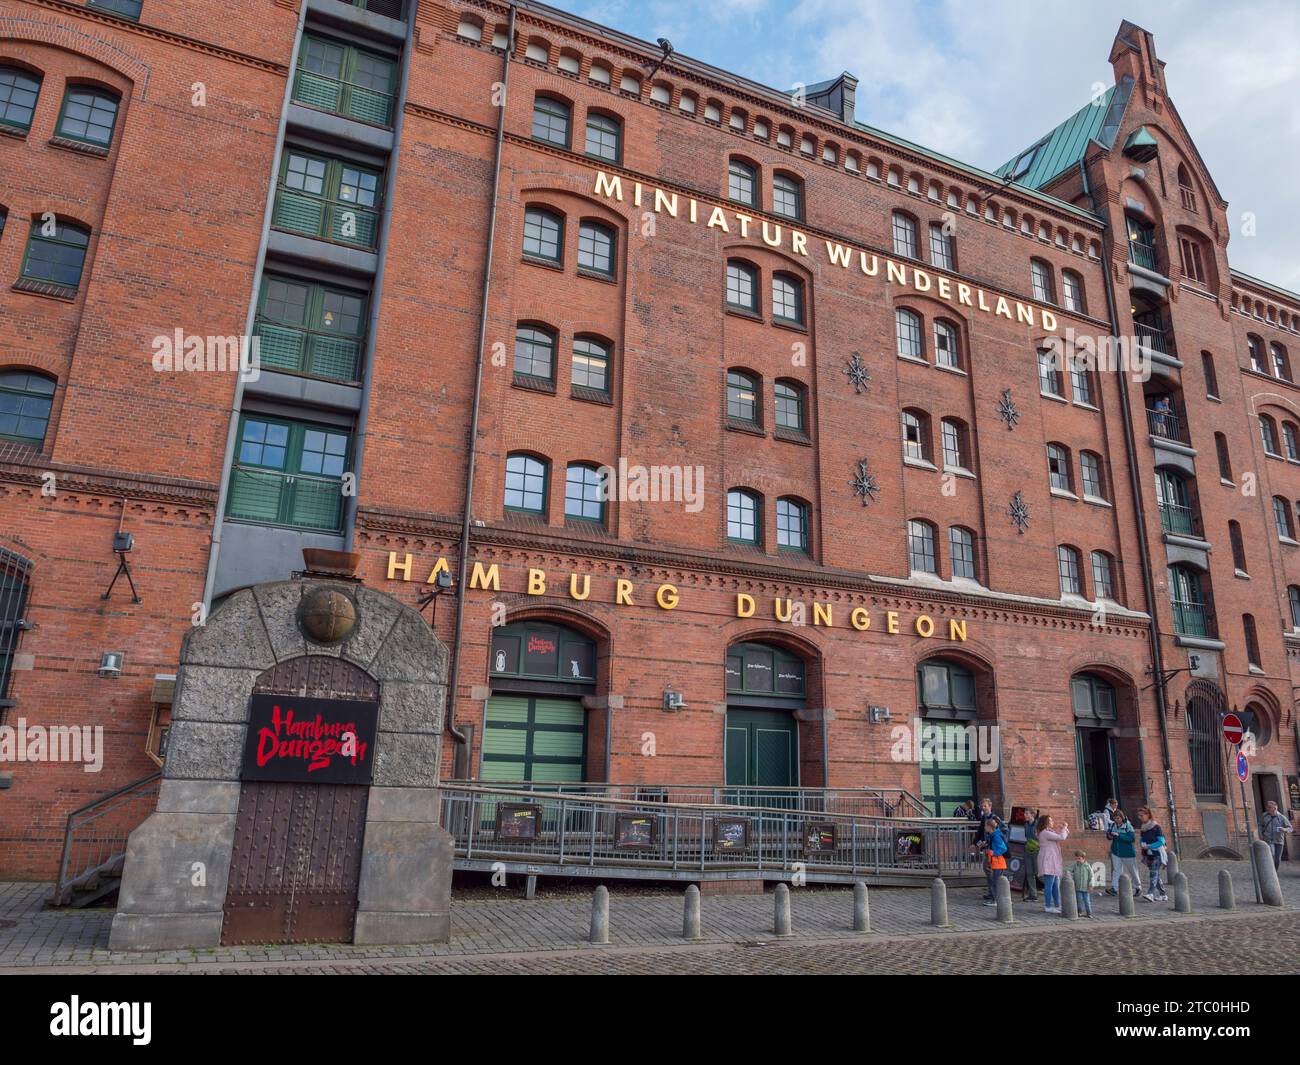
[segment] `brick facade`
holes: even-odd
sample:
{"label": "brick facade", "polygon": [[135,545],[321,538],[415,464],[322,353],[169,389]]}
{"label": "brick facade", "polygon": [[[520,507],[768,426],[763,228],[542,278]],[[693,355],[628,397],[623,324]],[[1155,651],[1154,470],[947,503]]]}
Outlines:
{"label": "brick facade", "polygon": [[[1181,840],[1197,853],[1217,842],[1201,814],[1222,814],[1228,847],[1240,847],[1241,807],[1194,794],[1187,731],[1188,653],[1231,705],[1263,714],[1257,770],[1284,779],[1298,771],[1291,691],[1300,657],[1286,586],[1300,583],[1300,548],[1277,539],[1270,499],[1300,500],[1298,463],[1263,455],[1256,412],[1300,418],[1297,385],[1249,370],[1247,333],[1300,352],[1300,297],[1230,272],[1226,207],[1167,97],[1149,36],[1125,23],[1111,60],[1135,84],[1117,134],[1039,192],[847,122],[846,116],[673,56],[649,78],[658,50],[536,5],[520,7],[506,98],[480,403],[469,559],[500,583],[473,589],[458,556],[492,194],[505,6],[419,2],[406,46],[378,274],[339,276],[377,300],[372,352],[363,371],[364,448],[341,545],[360,552],[365,582],[413,603],[442,557],[457,586],[433,604],[439,638],[455,647],[456,595],[465,597],[453,718],[471,746],[443,769],[481,775],[493,623],[546,619],[596,641],[596,676],[586,695],[585,780],[718,785],[725,775],[728,647],[766,641],[804,660],[807,690],[798,717],[798,781],[805,786],[922,788],[916,763],[892,755],[893,730],[916,713],[918,664],[938,656],[974,674],[978,723],[999,726],[1000,768],[976,776],[978,792],[1078,822],[1084,810],[1070,679],[1088,673],[1114,689],[1117,787],[1126,807],[1148,802],[1168,820],[1165,748]],[[27,136],[0,137],[0,277],[19,278],[29,220],[48,210],[91,229],[85,272],[71,299],[11,290],[0,304],[0,369],[36,369],[58,381],[44,444],[0,451],[0,546],[31,563],[30,596],[3,723],[104,725],[104,771],[49,764],[6,764],[0,876],[51,876],[68,811],[151,771],[145,747],[155,675],[174,673],[181,640],[204,599],[219,601],[242,561],[212,557],[214,524],[254,556],[257,528],[218,520],[235,385],[233,373],[157,374],[149,361],[155,335],[242,335],[264,272],[334,280],[262,234],[285,144],[326,152],[354,135],[280,130],[299,17],[317,34],[352,41],[338,0],[249,0],[211,20],[146,0],[139,25],[66,2],[0,2],[0,63],[42,72],[41,96]],[[1165,282],[1152,281],[1178,353],[1145,384],[1121,373],[1092,372],[1086,402],[1066,372],[1062,397],[1042,395],[1035,352],[1054,337],[1111,335],[1108,283],[1129,335],[1127,215],[1136,199],[1155,224]],[[600,526],[565,520],[565,468],[620,462],[703,470],[702,507],[613,499]],[[1185,414],[1203,548],[1167,544],[1151,483],[1168,454],[1149,441],[1145,409],[1162,388]],[[122,98],[107,157],[49,144],[67,81],[93,80]],[[1165,571],[1170,550],[1205,558],[1216,625],[1192,645],[1176,635]],[[549,462],[548,497],[539,515],[504,508],[506,461],[515,452]],[[512,372],[518,325],[543,325],[557,337],[549,386]],[[570,352],[577,336],[598,338],[612,349],[607,396],[573,385]],[[525,211],[541,207],[565,220],[559,265],[524,255]],[[578,271],[581,222],[598,221],[617,235],[612,279]],[[757,546],[728,543],[727,491],[752,490],[764,509]],[[539,92],[570,107],[570,148],[537,142],[529,135]],[[132,531],[140,605],[120,585],[105,603],[115,530]],[[581,149],[587,114],[615,116],[623,132],[617,161],[591,159]],[[760,278],[757,315],[725,306],[727,260],[746,261]],[[758,426],[727,417],[727,371],[742,370],[759,382]],[[778,498],[807,505],[808,551],[778,547]],[[911,572],[907,522],[928,521],[937,532],[937,574]],[[774,321],[768,287],[775,273],[802,283],[803,323]],[[772,418],[778,379],[804,389],[805,431],[783,431]],[[929,415],[929,462],[906,461],[900,437],[900,410]],[[978,584],[953,578],[949,528],[971,531]],[[760,206],[730,202],[727,166],[736,158],[756,171]],[[966,428],[966,473],[943,471],[940,420]],[[920,316],[925,362],[897,356],[896,311]],[[1069,450],[1074,490],[1053,490],[1044,466],[1048,442]],[[1181,233],[1204,243],[1204,282],[1178,277]],[[1079,596],[1061,594],[1059,546],[1077,548],[1084,572]],[[961,370],[936,365],[934,322],[957,329]],[[773,212],[775,176],[801,183],[803,217]],[[917,222],[920,260],[893,252],[894,212]],[[1140,176],[1121,148],[1142,126],[1159,147]],[[1113,558],[1114,600],[1095,603],[1091,553]],[[1099,455],[1103,497],[1089,501],[1079,484],[1081,452]],[[1152,677],[1151,615],[1168,681],[1163,727]],[[936,267],[928,245],[931,223],[950,232],[956,263]],[[240,409],[290,417],[295,406],[264,391]],[[1236,576],[1226,528],[1241,524],[1250,577]],[[1054,300],[1034,297],[1030,258],[1051,268]],[[1234,485],[1218,483],[1214,433],[1226,437]],[[1241,615],[1255,617],[1261,662],[1247,663]],[[126,652],[122,678],[97,676],[102,651]],[[1082,284],[1084,307],[1067,311],[1061,298],[1067,270]],[[879,488],[865,503],[851,485],[863,461]],[[1155,594],[1148,603],[1138,522],[1143,521]],[[1218,396],[1207,397],[1200,351],[1212,353]],[[856,352],[871,378],[860,392],[845,372]],[[1192,174],[1195,211],[1183,205],[1178,164]],[[529,570],[545,570],[545,594],[529,594]],[[682,693],[684,709],[664,710],[665,688]],[[738,617],[737,596],[753,597],[753,616]],[[302,420],[326,417],[298,400]]]}

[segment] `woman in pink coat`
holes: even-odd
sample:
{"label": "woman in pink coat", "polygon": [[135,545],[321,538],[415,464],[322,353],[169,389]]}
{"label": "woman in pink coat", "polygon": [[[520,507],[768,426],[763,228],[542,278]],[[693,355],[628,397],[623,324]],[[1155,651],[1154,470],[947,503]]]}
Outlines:
{"label": "woman in pink coat", "polygon": [[1049,815],[1042,815],[1038,820],[1036,828],[1039,847],[1036,861],[1038,874],[1044,879],[1044,891],[1045,913],[1061,913],[1060,881],[1063,874],[1063,860],[1060,843],[1069,837],[1068,823],[1063,823],[1059,831],[1055,831],[1053,818]]}

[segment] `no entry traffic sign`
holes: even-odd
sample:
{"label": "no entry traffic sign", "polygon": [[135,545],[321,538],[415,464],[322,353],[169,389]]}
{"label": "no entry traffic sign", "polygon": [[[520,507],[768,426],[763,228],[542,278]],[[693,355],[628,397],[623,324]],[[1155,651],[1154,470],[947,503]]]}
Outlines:
{"label": "no entry traffic sign", "polygon": [[1229,743],[1235,745],[1240,744],[1244,735],[1244,728],[1240,718],[1235,714],[1229,713],[1223,716],[1222,725],[1222,734]]}

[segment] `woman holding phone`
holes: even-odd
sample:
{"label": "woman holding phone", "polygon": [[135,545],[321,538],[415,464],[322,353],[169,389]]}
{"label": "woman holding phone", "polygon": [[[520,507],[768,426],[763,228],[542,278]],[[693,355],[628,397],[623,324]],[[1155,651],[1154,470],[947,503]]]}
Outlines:
{"label": "woman holding phone", "polygon": [[1037,859],[1037,870],[1044,882],[1043,894],[1046,913],[1062,913],[1060,883],[1064,870],[1060,845],[1069,835],[1068,823],[1063,823],[1059,831],[1055,827],[1054,820],[1049,814],[1041,815],[1036,824],[1036,833],[1039,844]]}

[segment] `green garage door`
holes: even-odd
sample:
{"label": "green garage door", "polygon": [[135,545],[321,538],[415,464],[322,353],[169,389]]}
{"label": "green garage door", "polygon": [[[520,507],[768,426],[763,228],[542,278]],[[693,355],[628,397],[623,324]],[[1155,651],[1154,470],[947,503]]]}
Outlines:
{"label": "green garage door", "polygon": [[[975,776],[976,764],[971,758],[972,753],[964,737],[965,727],[959,724],[923,721],[924,730],[934,730],[935,740],[932,751],[923,749],[920,765],[921,797],[934,816],[946,817],[951,815],[954,809],[968,798],[977,801]],[[931,753],[939,757],[928,757]]]}
{"label": "green garage door", "polygon": [[586,716],[580,700],[532,696],[497,695],[488,699],[485,725],[481,779],[491,781],[541,781],[574,782],[583,780],[586,748]]}

